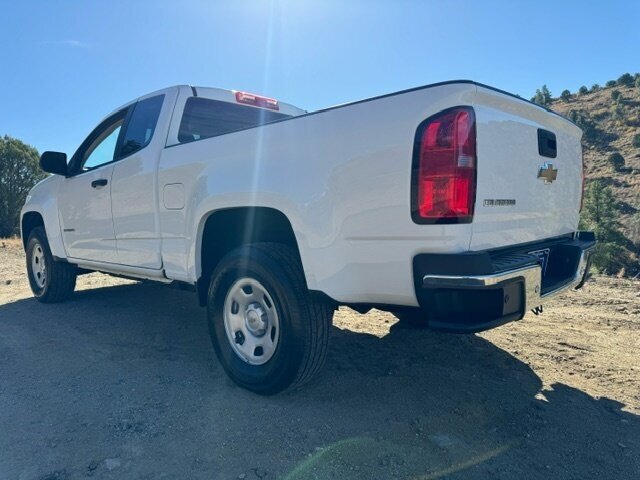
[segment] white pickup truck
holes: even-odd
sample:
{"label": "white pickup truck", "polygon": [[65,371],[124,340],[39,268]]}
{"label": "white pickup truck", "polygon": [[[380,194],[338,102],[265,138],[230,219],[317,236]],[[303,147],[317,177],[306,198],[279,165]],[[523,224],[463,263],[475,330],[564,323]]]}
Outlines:
{"label": "white pickup truck", "polygon": [[93,271],[191,286],[206,309],[213,346],[228,375],[239,385],[265,395],[304,383],[324,364],[333,311],[342,304],[363,312],[373,307],[392,312],[401,320],[456,332],[475,332],[522,318],[529,309],[537,312],[550,297],[583,284],[595,235],[577,231],[583,184],[580,128],[559,115],[510,94],[470,81],[452,81],[412,89],[309,113],[277,100],[242,92],[186,86],[169,87],[134,100],[111,113],[89,135],[69,161],[63,153],[44,152],[40,166],[52,174],[30,191],[20,219],[30,284],[37,300],[56,303],[72,296],[77,274]]}

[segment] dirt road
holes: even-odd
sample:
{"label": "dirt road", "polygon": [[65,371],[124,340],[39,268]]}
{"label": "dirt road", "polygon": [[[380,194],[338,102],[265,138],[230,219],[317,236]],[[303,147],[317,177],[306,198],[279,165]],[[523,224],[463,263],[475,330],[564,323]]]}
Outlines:
{"label": "dirt road", "polygon": [[197,306],[194,294],[156,285],[130,282],[96,274],[81,277],[74,300],[59,305],[40,305],[29,294],[19,242],[0,240],[0,479],[50,480],[91,478],[106,479],[320,479],[339,478],[372,479],[404,478],[421,479],[640,479],[640,282],[600,278],[590,281],[585,288],[549,305],[542,316],[527,315],[524,320],[478,335],[451,335],[399,328],[391,315],[375,311],[363,316],[345,308],[336,313],[328,363],[319,377],[305,389],[265,399],[236,387],[226,377],[211,349],[203,310]]}

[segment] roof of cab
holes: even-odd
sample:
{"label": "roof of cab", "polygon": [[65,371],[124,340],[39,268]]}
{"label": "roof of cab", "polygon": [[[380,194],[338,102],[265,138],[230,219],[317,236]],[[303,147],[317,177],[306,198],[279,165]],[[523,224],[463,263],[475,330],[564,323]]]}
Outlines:
{"label": "roof of cab", "polygon": [[[107,115],[106,118],[136,102],[143,97],[147,97],[163,93],[171,89],[180,89],[184,88],[191,89],[194,95],[231,103],[237,103],[235,95],[239,90],[233,90],[211,87],[192,86],[190,85],[182,84],[172,86],[154,91],[140,96],[119,106]],[[282,102],[278,100],[278,112],[285,115],[296,116],[302,115],[308,113],[307,111],[288,103]],[[247,105],[253,108],[262,108],[262,107]]]}

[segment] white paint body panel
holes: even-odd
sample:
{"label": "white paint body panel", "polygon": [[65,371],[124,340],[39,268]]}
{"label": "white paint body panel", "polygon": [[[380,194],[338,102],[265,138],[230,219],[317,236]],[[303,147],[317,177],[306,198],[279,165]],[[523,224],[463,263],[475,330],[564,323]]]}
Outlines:
{"label": "white paint body panel", "polygon": [[21,219],[27,213],[33,212],[39,214],[43,220],[50,248],[53,256],[60,258],[66,258],[67,256],[62,236],[62,232],[58,216],[58,193],[60,185],[65,178],[55,175],[47,177],[34,186],[27,196],[25,204],[21,211]]}
{"label": "white paint body panel", "polygon": [[[308,286],[344,303],[371,303],[417,306],[411,262],[417,253],[455,253],[492,248],[536,240],[576,231],[581,183],[580,130],[568,121],[525,102],[469,83],[449,83],[395,94],[185,144],[177,144],[177,132],[186,100],[194,94],[190,86],[169,88],[152,144],[128,160],[114,163],[113,198],[117,261],[126,266],[108,265],[108,271],[142,275],[140,268],[157,269],[150,279],[162,273],[166,278],[194,283],[200,276],[201,237],[207,217],[216,211],[233,207],[262,206],[279,210],[289,219],[296,237]],[[473,223],[454,225],[418,225],[412,221],[410,211],[411,164],[416,128],[424,120],[446,108],[470,104],[476,111],[478,138],[478,179],[476,212]],[[558,136],[558,181],[548,186],[536,178],[538,166],[546,160],[537,155],[537,127],[553,130]],[[25,211],[36,208],[48,217],[57,213],[55,184],[65,180],[56,178],[37,187]],[[516,198],[516,206],[491,209],[482,205],[483,198]],[[199,96],[233,98],[232,92],[198,88]],[[52,235],[56,250],[61,251],[58,231]],[[287,105],[290,114],[301,115],[303,111]]]}
{"label": "white paint body panel", "polygon": [[115,236],[117,247],[117,264],[160,270],[162,266],[160,232],[158,206],[160,202],[157,177],[159,160],[165,144],[167,131],[179,89],[174,88],[154,92],[140,98],[136,101],[159,95],[165,95],[158,122],[153,136],[148,145],[141,150],[114,163],[114,170],[111,183],[111,199]]}
{"label": "white paint body panel", "polygon": [[[476,205],[473,223],[470,250],[481,250],[530,242],[573,232],[578,226],[582,181],[582,167],[581,130],[570,122],[529,103],[517,101],[506,95],[479,86],[474,103],[477,131],[477,150],[478,160]],[[552,131],[557,137],[557,158],[539,156],[537,128]],[[539,169],[546,161],[558,169],[557,180],[548,184],[537,177]],[[516,204],[512,206],[484,206],[484,199],[516,199]]]}
{"label": "white paint body panel", "polygon": [[[117,254],[111,206],[111,182],[114,164],[109,164],[70,178],[63,178],[58,193],[59,218],[67,257],[113,263],[117,263]],[[94,181],[103,179],[109,182],[106,186],[94,188],[90,185]]]}

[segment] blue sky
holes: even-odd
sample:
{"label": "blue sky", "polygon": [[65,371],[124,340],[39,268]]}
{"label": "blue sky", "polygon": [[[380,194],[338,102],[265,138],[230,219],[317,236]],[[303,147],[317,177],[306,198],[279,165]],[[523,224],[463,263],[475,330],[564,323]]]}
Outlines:
{"label": "blue sky", "polygon": [[59,1],[0,0],[0,45],[2,49],[0,77],[0,135],[11,134],[41,150],[60,150],[71,154],[100,118],[124,102],[156,89],[181,83],[243,90],[268,95],[310,110],[439,81],[463,78],[477,80],[529,98],[545,82],[556,96],[565,88],[575,91],[583,84],[603,83],[625,72],[640,72],[640,3],[634,0],[601,2],[573,1],[360,1],[263,0],[223,2],[199,0]]}

